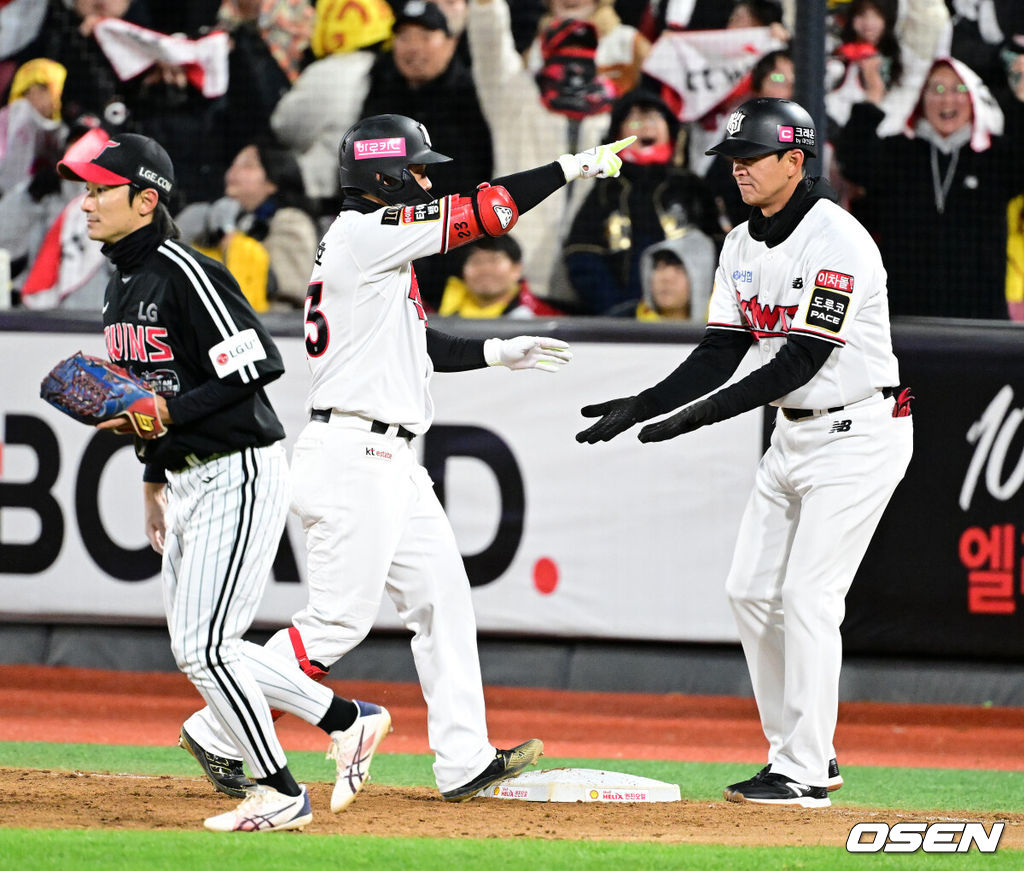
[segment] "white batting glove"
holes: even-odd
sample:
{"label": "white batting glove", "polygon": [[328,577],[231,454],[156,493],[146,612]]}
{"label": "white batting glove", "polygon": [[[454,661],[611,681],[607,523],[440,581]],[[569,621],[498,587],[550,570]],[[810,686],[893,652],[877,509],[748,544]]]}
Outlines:
{"label": "white batting glove", "polygon": [[566,154],[559,156],[558,161],[562,168],[567,182],[580,178],[613,178],[619,175],[622,163],[618,153],[636,140],[637,136],[631,136],[609,144],[603,144],[574,155]]}
{"label": "white batting glove", "polygon": [[489,366],[503,365],[512,370],[520,370],[534,368],[549,372],[555,372],[570,361],[573,355],[567,343],[554,338],[530,336],[519,336],[506,340],[495,338],[487,339],[484,344],[484,357]]}

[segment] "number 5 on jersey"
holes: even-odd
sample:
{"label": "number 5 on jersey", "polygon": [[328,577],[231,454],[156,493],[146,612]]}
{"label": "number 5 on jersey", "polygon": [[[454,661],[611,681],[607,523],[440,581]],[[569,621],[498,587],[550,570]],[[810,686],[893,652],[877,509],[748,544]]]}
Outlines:
{"label": "number 5 on jersey", "polygon": [[328,346],[330,337],[328,324],[325,315],[318,309],[321,303],[323,288],[323,281],[310,283],[304,305],[305,311],[305,346],[307,354],[311,357],[319,357],[325,352]]}

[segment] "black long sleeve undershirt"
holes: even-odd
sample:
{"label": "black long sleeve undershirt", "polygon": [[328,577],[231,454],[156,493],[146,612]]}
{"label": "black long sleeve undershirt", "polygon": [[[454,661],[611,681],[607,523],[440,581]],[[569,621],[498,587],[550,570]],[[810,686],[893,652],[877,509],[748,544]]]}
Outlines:
{"label": "black long sleeve undershirt", "polygon": [[556,161],[547,165],[494,179],[490,184],[504,186],[511,196],[520,215],[528,211],[566,184],[564,172],[560,164]]}
{"label": "black long sleeve undershirt", "polygon": [[457,337],[426,327],[427,351],[436,372],[446,372],[465,371],[487,367],[483,352],[484,340]]}
{"label": "black long sleeve undershirt", "polygon": [[[750,346],[750,336],[745,333],[709,329],[698,346],[666,379],[639,394],[652,417],[667,413],[705,395],[725,383],[736,370]],[[711,397],[718,409],[717,420],[723,420],[769,403],[805,384],[819,370],[833,350],[833,344],[801,336],[790,335],[778,354],[768,363]]]}
{"label": "black long sleeve undershirt", "polygon": [[691,402],[725,383],[738,367],[751,345],[750,335],[746,333],[708,330],[694,351],[671,373],[659,383],[639,393],[651,417],[665,414]]}
{"label": "black long sleeve undershirt", "polygon": [[174,424],[183,425],[202,418],[219,409],[227,407],[245,399],[265,385],[269,381],[254,381],[241,385],[232,385],[218,379],[211,379],[197,387],[167,401],[168,410]]}
{"label": "black long sleeve undershirt", "polygon": [[808,337],[791,335],[775,357],[768,363],[711,397],[718,410],[718,420],[723,420],[770,403],[806,384],[820,369],[835,348],[833,344]]}

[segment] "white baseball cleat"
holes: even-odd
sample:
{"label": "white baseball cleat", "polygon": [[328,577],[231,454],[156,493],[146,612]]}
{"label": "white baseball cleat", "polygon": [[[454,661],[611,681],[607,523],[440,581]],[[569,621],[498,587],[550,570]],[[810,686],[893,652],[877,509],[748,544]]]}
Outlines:
{"label": "white baseball cleat", "polygon": [[369,779],[369,765],[379,744],[391,729],[391,716],[385,708],[368,702],[353,700],[359,711],[358,717],[347,730],[331,732],[331,742],[326,757],[337,762],[337,777],[331,800],[331,811],[337,813],[347,807]]}
{"label": "white baseball cleat", "polygon": [[301,792],[299,796],[287,796],[268,786],[257,784],[247,790],[248,795],[234,810],[206,819],[204,824],[207,829],[224,832],[239,831],[276,831],[301,828],[313,820],[310,799],[305,785],[300,785]]}

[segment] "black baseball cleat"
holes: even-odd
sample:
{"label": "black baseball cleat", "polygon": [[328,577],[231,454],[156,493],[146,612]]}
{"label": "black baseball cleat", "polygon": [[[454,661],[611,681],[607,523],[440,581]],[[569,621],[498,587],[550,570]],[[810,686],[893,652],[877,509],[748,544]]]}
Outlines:
{"label": "black baseball cleat", "polygon": [[[827,772],[828,778],[825,783],[826,788],[828,792],[833,792],[841,788],[844,783],[836,758],[829,759]],[[769,773],[771,769],[770,764],[763,767],[751,780],[759,780]],[[726,787],[726,790],[733,790],[746,782],[741,782]]]}
{"label": "black baseball cleat", "polygon": [[497,750],[494,759],[479,775],[464,785],[442,793],[442,798],[446,801],[459,802],[469,800],[482,790],[504,780],[514,777],[530,765],[534,764],[543,753],[543,742],[538,739],[531,739],[509,750]]}
{"label": "black baseball cleat", "polygon": [[237,798],[246,798],[249,794],[247,790],[257,784],[244,774],[242,760],[235,760],[217,756],[206,751],[182,727],[178,744],[192,755],[200,765],[205,775],[219,792]]}
{"label": "black baseball cleat", "polygon": [[762,771],[749,780],[729,786],[722,792],[727,801],[774,805],[789,805],[810,808],[823,808],[832,805],[825,786],[812,786],[795,781],[782,774]]}
{"label": "black baseball cleat", "polygon": [[831,758],[828,764],[828,778],[825,784],[826,788],[830,792],[836,791],[842,787],[844,783],[836,758]]}

